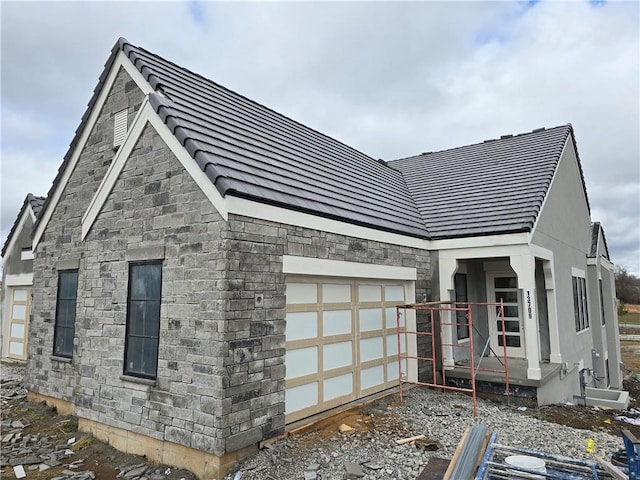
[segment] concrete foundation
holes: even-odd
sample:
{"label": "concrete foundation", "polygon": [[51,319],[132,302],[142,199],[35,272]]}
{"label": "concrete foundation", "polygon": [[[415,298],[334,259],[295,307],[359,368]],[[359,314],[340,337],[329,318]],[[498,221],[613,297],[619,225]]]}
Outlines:
{"label": "concrete foundation", "polygon": [[[84,418],[78,418],[78,431],[89,433],[101,442],[105,443],[122,452],[143,456],[153,463],[164,464],[189,470],[202,480],[220,480],[239,462],[258,450],[258,444],[252,445],[222,456],[216,455],[180,445],[175,443],[161,440]],[[73,415],[75,411],[74,405],[65,401],[28,391],[27,399],[32,402],[45,402],[48,406],[55,407],[59,415]]]}

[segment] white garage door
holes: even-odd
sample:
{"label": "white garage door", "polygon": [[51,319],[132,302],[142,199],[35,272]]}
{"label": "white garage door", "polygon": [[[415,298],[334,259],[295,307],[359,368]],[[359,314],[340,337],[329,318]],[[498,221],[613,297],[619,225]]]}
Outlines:
{"label": "white garage door", "polygon": [[[405,304],[405,289],[413,287],[413,282],[393,281],[314,278],[288,276],[287,281],[286,350],[286,419],[288,423],[394,386],[398,385],[398,345],[396,305]],[[401,353],[406,353],[404,336],[400,342]],[[404,318],[400,318],[401,326],[404,327]],[[406,362],[402,369],[404,375],[406,368]]]}

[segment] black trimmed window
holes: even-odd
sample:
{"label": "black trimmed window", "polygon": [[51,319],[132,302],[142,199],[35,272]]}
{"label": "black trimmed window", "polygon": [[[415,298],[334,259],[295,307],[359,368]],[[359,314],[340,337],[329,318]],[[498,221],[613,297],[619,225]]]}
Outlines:
{"label": "black trimmed window", "polygon": [[574,303],[575,327],[577,332],[587,329],[589,326],[589,321],[587,304],[586,283],[585,277],[572,276]]}
{"label": "black trimmed window", "polygon": [[144,378],[155,379],[157,374],[160,315],[162,271],[162,261],[156,262],[130,263],[127,309],[127,318],[125,348],[124,374]]}
{"label": "black trimmed window", "polygon": [[54,340],[53,355],[68,358],[72,358],[73,354],[73,343],[75,332],[76,304],[77,297],[78,275],[78,270],[67,270],[58,272],[58,280],[56,310],[54,329]]}
{"label": "black trimmed window", "polygon": [[[462,273],[456,273],[454,276],[454,289],[456,302],[464,302],[461,304],[456,304],[456,308],[466,308],[468,300],[467,283],[467,275]],[[468,312],[456,311],[457,335],[458,340],[469,339],[469,323],[467,313]]]}
{"label": "black trimmed window", "polygon": [[599,279],[599,289],[600,299],[601,317],[601,321],[602,325],[606,325],[606,319],[604,301],[603,287],[603,283],[602,279]]}

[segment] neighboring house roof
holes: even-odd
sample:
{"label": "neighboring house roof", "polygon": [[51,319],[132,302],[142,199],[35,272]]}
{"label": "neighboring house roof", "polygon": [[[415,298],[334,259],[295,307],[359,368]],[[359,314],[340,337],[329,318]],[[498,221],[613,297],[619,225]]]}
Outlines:
{"label": "neighboring house roof", "polygon": [[593,222],[591,225],[591,243],[590,248],[589,257],[594,258],[598,256],[598,246],[600,235],[601,233],[602,237],[604,250],[603,255],[606,259],[610,258],[604,230],[600,223],[601,222]]}
{"label": "neighboring house roof", "polygon": [[397,169],[402,173],[423,217],[432,239],[512,233],[531,231],[541,208],[567,140],[571,138],[575,148],[572,125],[566,125],[548,129],[537,129],[531,132],[514,136],[510,135],[480,143],[388,162],[389,166]]}
{"label": "neighboring house roof", "polygon": [[47,197],[35,196],[30,193],[28,193],[6,239],[3,245],[1,254],[4,258],[7,249],[14,234],[15,234],[21,219],[26,209],[30,207],[37,220]]}

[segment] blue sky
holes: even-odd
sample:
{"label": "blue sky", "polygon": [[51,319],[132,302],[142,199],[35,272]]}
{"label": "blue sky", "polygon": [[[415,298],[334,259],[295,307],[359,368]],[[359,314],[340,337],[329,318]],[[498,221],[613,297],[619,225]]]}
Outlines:
{"label": "blue sky", "polygon": [[613,260],[640,276],[640,38],[640,4],[636,2],[345,2],[224,2],[4,2],[0,3],[2,143],[0,232],[3,242],[27,193],[46,194],[77,127],[113,44],[121,36],[377,158],[390,159],[478,142],[501,135],[572,123],[575,130],[594,220],[603,222]]}

